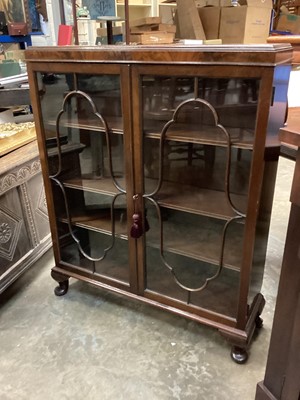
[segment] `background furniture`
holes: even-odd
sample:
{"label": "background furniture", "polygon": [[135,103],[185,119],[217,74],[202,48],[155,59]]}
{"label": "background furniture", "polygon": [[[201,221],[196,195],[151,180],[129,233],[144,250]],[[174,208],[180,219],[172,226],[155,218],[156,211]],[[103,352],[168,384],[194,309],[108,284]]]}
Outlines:
{"label": "background furniture", "polygon": [[[286,35],[282,36],[276,35],[278,36],[270,36],[268,39],[268,43],[287,43],[292,45],[293,49],[292,70],[290,76],[289,88],[288,95],[288,104],[286,120],[290,127],[295,126],[293,125],[299,126],[300,120],[299,112],[300,100],[299,92],[300,90],[300,72],[299,68],[300,62],[300,35]],[[289,143],[285,143],[283,142],[281,146],[281,155],[288,158],[295,160],[296,158],[297,147]],[[298,3],[290,1],[290,5],[296,5]]]}
{"label": "background furniture", "polygon": [[[30,127],[11,136],[0,139],[0,293],[4,290],[40,257],[52,245],[50,234],[47,209],[41,172],[41,166],[37,146],[35,129]],[[30,104],[29,88],[9,88],[0,90],[0,105],[3,109],[22,106]],[[30,115],[23,116],[26,121],[30,120]]]}
{"label": "background furniture", "polygon": [[283,142],[297,147],[297,156],[291,192],[291,208],[287,235],[278,292],[273,325],[266,369],[264,380],[257,385],[256,400],[298,400],[300,397],[300,378],[299,374],[300,368],[300,275],[299,248],[299,242],[300,200],[299,196],[300,190],[300,155],[299,151],[300,143],[299,122],[297,127],[288,125],[280,130],[280,137]]}
{"label": "background furniture", "polygon": [[[41,173],[41,169],[36,140],[32,138],[30,143],[23,145],[1,157],[0,158],[0,293],[4,290],[40,257],[51,245],[51,240],[49,230],[48,216]],[[1,145],[5,139],[0,139],[0,147]]]}
{"label": "background furniture", "polygon": [[[232,345],[232,357],[238,363],[246,362],[247,351],[256,327],[262,326],[260,317],[265,301],[260,292],[263,276],[273,195],[280,144],[276,135],[285,118],[287,88],[292,54],[290,46],[280,45],[240,46],[206,46],[196,47],[176,46],[102,46],[98,49],[61,47],[29,49],[26,53],[32,101],[35,117],[56,262],[51,276],[60,283],[54,292],[58,295],[66,294],[71,276],[217,328]],[[53,85],[46,85],[41,94],[37,83],[44,72],[54,73],[58,78]],[[189,156],[196,148],[198,157]]]}
{"label": "background furniture", "polygon": [[274,3],[274,9],[275,13],[273,25],[275,28],[276,30],[278,20],[280,13],[280,9],[282,6],[286,7],[290,15],[291,14],[296,15],[300,15],[300,4],[298,0],[279,0]]}
{"label": "background furniture", "polygon": [[0,43],[19,43],[21,49],[26,49],[27,47],[32,45],[31,38],[31,36],[29,35],[16,36],[4,35],[0,35]]}

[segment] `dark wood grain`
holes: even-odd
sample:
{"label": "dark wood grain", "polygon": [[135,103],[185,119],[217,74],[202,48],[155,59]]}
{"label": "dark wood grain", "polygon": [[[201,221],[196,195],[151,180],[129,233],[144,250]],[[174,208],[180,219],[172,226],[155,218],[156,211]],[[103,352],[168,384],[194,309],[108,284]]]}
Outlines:
{"label": "dark wood grain", "polygon": [[[292,197],[292,203],[281,273],[278,293],[272,330],[269,352],[264,380],[258,384],[255,400],[298,400],[300,393],[300,378],[299,374],[300,368],[299,336],[300,328],[300,264],[299,260],[300,214],[300,204],[295,204]],[[299,167],[296,167],[292,191],[299,191],[300,172]],[[300,161],[299,156],[297,160],[298,166]]]}
{"label": "dark wood grain", "polygon": [[[239,363],[246,362],[248,349],[265,303],[261,290],[279,150],[278,131],[284,122],[288,77],[292,55],[292,46],[275,44],[254,46],[123,46],[30,48],[26,52],[30,85],[49,211],[55,258],[53,276],[59,283],[57,295],[66,294],[68,277],[73,277],[170,311],[218,329],[233,347],[232,356]],[[85,84],[85,76],[93,81],[84,100],[86,108],[78,100],[59,128],[70,133],[70,138],[90,136],[91,141],[77,143],[78,150],[67,153],[59,142],[53,116],[47,118],[48,101],[59,110],[59,104],[70,95],[82,96],[82,91],[66,85],[71,79],[79,86]],[[95,206],[112,202],[120,194],[126,209],[126,223],[113,234],[111,224],[96,211],[85,218],[89,203]],[[191,110],[197,110],[199,118],[191,121],[189,111],[176,123],[184,121],[179,129],[164,130],[164,126],[172,116],[176,107],[187,98],[198,105]],[[101,149],[106,167],[105,174],[81,173],[85,160],[94,161],[99,155],[95,150],[100,143],[104,144]],[[54,86],[39,90],[37,74],[42,72],[60,74],[58,95]],[[116,244],[102,266],[100,257],[89,256],[114,236]],[[102,90],[101,76],[121,84],[113,93],[121,99],[115,103]],[[92,101],[97,104],[107,122],[108,131],[95,122],[95,113],[87,112]],[[109,156],[119,155],[118,150],[122,156],[116,173],[107,173]],[[165,100],[160,108],[150,109],[155,97]],[[212,125],[205,123],[207,114],[200,112],[202,106],[209,109]],[[141,233],[139,239],[130,235],[134,222]],[[53,149],[47,148],[47,129],[51,130]],[[232,220],[240,225],[229,234]],[[196,147],[198,151],[196,159],[190,156]],[[222,131],[221,137],[212,126],[218,126]],[[203,102],[207,92],[212,103]],[[128,273],[116,274],[123,266]],[[158,115],[167,106],[167,113]],[[152,91],[154,83],[158,92]],[[234,89],[228,87],[231,81]]]}
{"label": "dark wood grain", "polygon": [[137,62],[145,64],[149,63],[154,64],[162,62],[168,64],[181,62],[185,64],[201,63],[214,65],[218,64],[227,65],[246,65],[259,66],[274,65],[288,62],[292,60],[292,47],[289,45],[272,44],[256,46],[244,45],[225,45],[221,46],[217,45],[212,46],[204,45],[199,47],[178,45],[166,46],[101,46],[101,48],[76,46],[58,47],[33,47],[26,50],[26,59],[32,62],[45,61],[48,63],[52,63],[56,61],[63,63],[67,62],[78,63],[86,61],[91,62],[95,62],[99,61],[111,63],[118,61],[118,63]]}

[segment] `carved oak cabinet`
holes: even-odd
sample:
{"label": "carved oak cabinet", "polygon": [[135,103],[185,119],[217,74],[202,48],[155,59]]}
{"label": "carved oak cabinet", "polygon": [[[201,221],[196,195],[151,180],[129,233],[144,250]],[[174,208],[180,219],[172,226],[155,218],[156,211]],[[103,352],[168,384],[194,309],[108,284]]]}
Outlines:
{"label": "carved oak cabinet", "polygon": [[[208,46],[194,47],[175,45],[171,46],[123,46],[30,48],[26,53],[32,98],[54,247],[55,261],[51,276],[60,284],[55,290],[56,296],[67,293],[69,277],[82,280],[175,313],[218,329],[231,343],[233,359],[240,363],[246,361],[248,348],[255,329],[262,322],[259,316],[265,306],[261,290],[279,148],[277,133],[284,121],[291,54],[289,45],[233,46]],[[43,73],[54,73],[58,79],[51,85],[43,84]]]}
{"label": "carved oak cabinet", "polygon": [[36,140],[33,141],[10,152],[0,157],[0,294],[36,261],[51,245],[47,208],[41,171],[41,165]]}

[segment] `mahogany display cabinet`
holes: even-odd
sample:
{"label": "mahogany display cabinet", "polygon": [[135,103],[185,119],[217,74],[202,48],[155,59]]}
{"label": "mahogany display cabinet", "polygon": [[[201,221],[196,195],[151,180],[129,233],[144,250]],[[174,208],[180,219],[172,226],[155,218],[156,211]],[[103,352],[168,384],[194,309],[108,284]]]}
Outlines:
{"label": "mahogany display cabinet", "polygon": [[[54,291],[57,296],[67,293],[69,278],[76,278],[144,302],[218,329],[232,345],[231,357],[240,364],[248,358],[248,348],[255,329],[263,323],[260,317],[265,301],[261,293],[274,188],[280,144],[277,135],[284,122],[292,50],[290,46],[276,44],[253,46],[123,46],[31,48],[26,51],[29,78],[50,221],[55,259],[52,276],[59,284]],[[52,73],[56,78],[52,84],[42,83],[45,73]]]}

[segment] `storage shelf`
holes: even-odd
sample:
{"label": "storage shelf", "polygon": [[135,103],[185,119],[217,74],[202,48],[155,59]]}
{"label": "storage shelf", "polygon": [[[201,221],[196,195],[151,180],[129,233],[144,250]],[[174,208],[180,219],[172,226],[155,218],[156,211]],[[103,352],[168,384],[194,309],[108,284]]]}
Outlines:
{"label": "storage shelf", "polygon": [[[221,129],[213,126],[205,126],[200,127],[196,125],[177,123],[171,126],[166,133],[165,139],[170,141],[179,142],[211,145],[215,145],[223,147],[227,147],[227,142],[225,139],[225,135]],[[228,128],[227,130],[231,138],[231,142],[233,147],[244,149],[253,149],[253,144],[254,132],[247,129],[237,128]],[[159,140],[161,136],[161,132],[157,132],[154,128],[147,127],[145,134],[146,138],[156,139]]]}
{"label": "storage shelf", "polygon": [[[171,253],[212,264],[213,266],[219,265],[220,247],[221,236],[207,227],[200,232],[193,227],[185,228],[184,241],[182,237],[182,230],[175,224],[169,223],[164,223],[164,249],[165,253]],[[82,213],[75,215],[71,213],[71,222],[73,226],[112,236],[111,228],[110,211],[108,208],[107,210],[95,211],[92,213]],[[239,271],[242,259],[240,253],[242,236],[239,234],[235,235],[231,231],[226,240],[226,246],[224,256],[224,267]],[[125,211],[116,210],[115,231],[115,237],[128,241],[126,216],[121,223],[120,216],[122,212],[126,215]],[[159,239],[157,222],[151,220],[150,229],[146,234],[147,246],[159,250]],[[67,225],[67,218],[63,217],[58,219]],[[232,249],[236,249],[235,253]]]}
{"label": "storage shelf", "polygon": [[[79,118],[78,121],[61,121],[60,126],[67,128],[94,131],[101,132],[105,132],[104,127],[100,125],[101,121],[99,119],[93,118],[87,119]],[[121,117],[107,117],[106,121],[108,125],[110,133],[119,134],[123,135],[123,121]],[[56,121],[54,120],[47,121],[49,126],[56,126]]]}
{"label": "storage shelf", "polygon": [[[197,241],[195,237],[193,239],[192,234],[187,237],[185,234],[185,240],[186,246],[184,249],[184,244],[182,238],[174,241],[174,235],[172,240],[166,240],[164,247],[164,253],[168,253],[167,252],[196,260],[201,261],[214,265],[219,265],[219,260],[215,256],[218,249],[216,244],[214,248],[211,244],[209,248],[206,245],[207,241],[203,242]],[[240,271],[240,268],[242,259],[236,254],[231,254],[230,259],[224,263],[223,267],[234,270],[238,272]],[[154,242],[150,235],[148,246],[152,248],[159,249],[159,244]],[[229,246],[233,246],[235,245],[232,240]],[[194,240],[187,240],[191,238]]]}
{"label": "storage shelf", "polygon": [[[224,220],[228,220],[237,215],[230,206],[226,198],[225,192],[210,189],[196,188],[193,186],[185,185],[181,185],[169,182],[164,182],[159,192],[154,197],[160,206],[176,210],[184,211],[190,213],[194,213],[200,215],[208,216]],[[231,194],[231,198],[234,205],[240,210],[245,210],[247,203],[247,195]],[[146,181],[148,194],[151,188],[154,190],[158,181],[148,178]]]}
{"label": "storage shelf", "polygon": [[[169,182],[164,182],[160,191],[154,197],[155,201],[162,207],[193,213],[200,215],[208,216],[224,220],[228,220],[237,215],[232,209],[227,201],[225,193],[220,191],[193,187],[188,185],[181,185]],[[64,186],[68,188],[113,196],[120,193],[113,184],[110,178],[102,179],[71,179],[63,182]],[[247,195],[231,194],[231,198],[235,206],[239,209],[244,210],[247,203]],[[151,189],[155,189],[157,181],[149,178],[145,180],[149,194]],[[118,181],[121,187],[124,182],[124,178]],[[201,203],[201,209],[199,206]]]}
{"label": "storage shelf", "polygon": [[[158,194],[154,196],[155,201],[162,207],[193,213],[200,215],[208,216],[224,220],[228,220],[237,215],[229,205],[224,192],[216,190],[199,188],[193,186],[176,184],[171,182],[164,182]],[[100,179],[70,179],[63,182],[64,186],[68,188],[113,196],[119,193],[118,189],[114,186],[110,178],[104,178]],[[231,194],[231,198],[235,206],[240,210],[245,210],[247,202],[247,196],[244,194]],[[156,180],[148,178],[146,180],[147,193],[149,194],[150,190],[154,190],[157,184]],[[121,187],[124,187],[124,178],[117,180]],[[201,209],[199,206],[201,203]]]}
{"label": "storage shelf", "polygon": [[[74,226],[93,231],[101,233],[107,235],[112,235],[111,227],[110,210],[106,210],[108,211],[103,211],[91,213],[82,213],[75,215],[71,213],[71,222]],[[124,240],[128,240],[127,229],[126,221],[122,222],[117,217],[121,218],[120,217],[120,210],[117,210],[115,223],[115,236],[119,238]],[[68,222],[67,218],[63,217],[59,219],[60,221],[67,224]]]}
{"label": "storage shelf", "polygon": [[[221,129],[210,126],[200,127],[196,125],[177,123],[168,129],[166,136],[166,140],[178,142],[201,144],[216,145],[226,147],[228,143],[224,139],[225,136]],[[253,149],[253,144],[254,132],[249,129],[235,128],[227,128],[228,132],[231,138],[231,142],[233,147],[244,149]],[[97,120],[91,120],[89,121],[81,119],[77,122],[63,122],[60,126],[67,128],[100,132],[105,132],[104,127],[96,124]],[[122,118],[113,117],[115,118],[108,118],[107,121],[110,133],[123,135],[123,123]],[[161,131],[157,131],[157,127],[152,127],[147,124],[144,131],[145,137],[159,140],[161,137]],[[56,122],[53,120],[47,122],[51,126],[55,126]]]}
{"label": "storage shelf", "polygon": [[[93,179],[86,176],[81,179],[80,178],[76,179],[70,179],[63,182],[64,186],[68,188],[90,192],[95,193],[99,193],[104,194],[109,196],[113,196],[121,192],[114,186],[111,178],[107,178]],[[119,185],[123,188],[125,188],[125,178],[116,178]]]}

